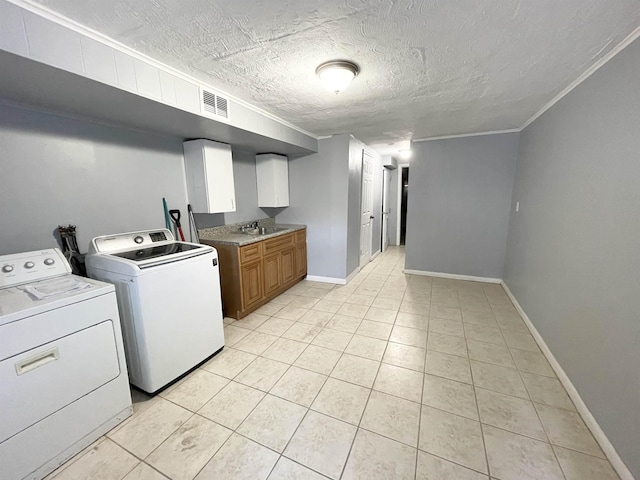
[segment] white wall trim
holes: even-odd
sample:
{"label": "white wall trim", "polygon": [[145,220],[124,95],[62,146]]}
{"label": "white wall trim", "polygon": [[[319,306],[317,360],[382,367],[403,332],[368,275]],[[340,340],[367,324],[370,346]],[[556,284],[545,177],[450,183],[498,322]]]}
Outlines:
{"label": "white wall trim", "polygon": [[360,271],[360,267],[357,267],[354,271],[349,274],[345,280],[345,278],[329,277],[311,275],[307,275],[306,280],[324,283],[332,283],[340,285],[345,285],[351,281]]}
{"label": "white wall trim", "polygon": [[610,51],[592,65],[575,80],[566,87],[532,116],[519,128],[471,133],[430,137],[416,139],[412,139],[412,143],[422,142],[436,140],[451,139],[468,137],[509,133],[516,133],[522,131],[588,78],[612,59],[635,40],[640,37],[640,25]]}
{"label": "white wall trim", "polygon": [[358,266],[357,268],[348,275],[345,281],[345,284],[347,284],[361,271],[361,267]]}
{"label": "white wall trim", "polygon": [[379,249],[371,256],[370,261],[373,261],[377,256],[381,254],[381,250]]}
{"label": "white wall trim", "polygon": [[481,277],[465,275],[453,274],[438,272],[424,271],[418,270],[404,269],[403,271],[405,274],[443,278],[459,280],[472,281],[479,282],[496,284],[500,284],[503,280],[497,278]]}
{"label": "white wall trim", "polygon": [[211,90],[224,96],[242,106],[292,129],[316,139],[316,135],[252,104],[245,101],[218,88],[205,83],[176,69],[125,45],[105,35],[79,23],[44,6],[28,0],[6,0],[17,6],[69,29],[79,34],[90,38],[115,49],[170,73],[184,80],[194,83],[198,86]]}
{"label": "white wall trim", "polygon": [[590,411],[580,396],[580,395],[568,376],[559,363],[536,328],[504,281],[501,284],[535,339],[541,350],[555,372],[558,378],[566,390],[569,396],[575,405],[578,412],[602,449],[608,459],[622,480],[634,480],[633,476],[624,463]]}
{"label": "white wall trim", "polygon": [[331,283],[335,284],[344,285],[348,282],[347,281],[346,279],[330,277],[307,275],[306,280],[322,283]]}
{"label": "white wall trim", "polygon": [[501,134],[510,133],[517,133],[521,131],[521,128],[517,128],[513,129],[509,129],[492,131],[481,132],[447,135],[414,139],[411,140],[412,143],[416,143],[437,140],[451,139],[460,138],[480,136]]}
{"label": "white wall trim", "polygon": [[523,124],[520,130],[523,130],[573,90],[613,58],[636,39],[640,37],[640,26],[639,26],[621,42],[596,62],[575,80],[564,89]]}

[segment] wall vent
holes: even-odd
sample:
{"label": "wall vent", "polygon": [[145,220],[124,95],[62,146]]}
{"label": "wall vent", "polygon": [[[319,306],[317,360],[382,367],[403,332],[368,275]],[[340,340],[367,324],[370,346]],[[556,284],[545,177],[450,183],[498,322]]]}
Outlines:
{"label": "wall vent", "polygon": [[203,88],[201,89],[202,95],[202,101],[201,108],[203,113],[218,118],[229,119],[229,106],[228,99]]}

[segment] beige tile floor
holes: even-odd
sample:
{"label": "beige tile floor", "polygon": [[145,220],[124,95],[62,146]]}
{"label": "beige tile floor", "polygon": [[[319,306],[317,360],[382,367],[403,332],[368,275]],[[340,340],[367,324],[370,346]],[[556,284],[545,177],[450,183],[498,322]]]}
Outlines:
{"label": "beige tile floor", "polygon": [[51,475],[54,479],[170,479],[279,480],[307,479],[530,480],[618,479],[501,286],[402,274],[404,250],[392,247],[361,271],[346,287],[304,281],[241,321],[225,319],[226,346],[223,352],[153,399],[134,391],[134,415]]}

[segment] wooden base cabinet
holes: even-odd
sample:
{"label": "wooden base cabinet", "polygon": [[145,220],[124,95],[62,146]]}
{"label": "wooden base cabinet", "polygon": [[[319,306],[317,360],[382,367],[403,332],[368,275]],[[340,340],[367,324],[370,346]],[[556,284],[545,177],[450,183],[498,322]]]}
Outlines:
{"label": "wooden base cabinet", "polygon": [[203,240],[203,242],[214,246],[218,252],[222,292],[223,309],[226,316],[237,319],[241,319],[306,277],[307,271],[306,240],[306,228],[243,246],[238,246]]}

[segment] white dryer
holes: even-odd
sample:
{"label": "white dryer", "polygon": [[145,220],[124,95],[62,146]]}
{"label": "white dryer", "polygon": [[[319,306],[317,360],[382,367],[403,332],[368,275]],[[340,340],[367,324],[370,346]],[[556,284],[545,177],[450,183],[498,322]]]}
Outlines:
{"label": "white dryer", "polygon": [[8,480],[42,478],[132,414],[132,407],[119,318],[113,285],[73,275],[68,263],[58,248],[12,255],[0,256],[0,478]]}
{"label": "white dryer", "polygon": [[169,230],[162,229],[97,237],[92,240],[86,259],[87,271],[90,277],[113,283],[116,289],[131,383],[145,392],[154,393],[183,375],[222,349],[224,345],[223,319],[217,251],[211,246],[176,241]]}

